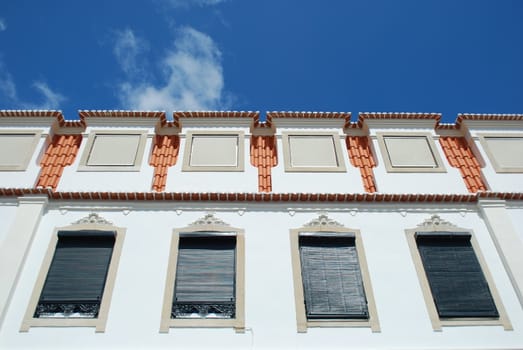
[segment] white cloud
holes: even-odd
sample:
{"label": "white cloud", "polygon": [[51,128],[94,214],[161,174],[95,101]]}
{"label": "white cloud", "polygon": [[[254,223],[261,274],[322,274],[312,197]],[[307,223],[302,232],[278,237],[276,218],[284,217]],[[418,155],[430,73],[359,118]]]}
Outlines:
{"label": "white cloud", "polygon": [[128,74],[139,74],[142,70],[137,60],[140,54],[147,50],[148,47],[145,41],[135,36],[132,30],[126,28],[125,30],[117,31],[115,44],[113,52],[121,66],[123,71]]}
{"label": "white cloud", "polygon": [[224,90],[224,82],[221,61],[221,53],[211,37],[190,27],[184,27],[178,30],[172,49],[167,52],[165,59],[161,62],[160,67],[163,74],[161,83],[157,84],[139,79],[133,74],[128,74],[128,80],[120,85],[120,99],[124,108],[144,110],[206,110],[227,109],[228,96]]}
{"label": "white cloud", "polygon": [[0,18],[0,32],[3,31],[5,31],[7,28],[7,26],[4,19],[2,18]]}
{"label": "white cloud", "polygon": [[33,109],[58,109],[59,107],[66,99],[62,94],[55,92],[44,82],[39,81],[35,81],[32,86],[43,95],[44,99],[42,103],[37,105],[33,105]]}
{"label": "white cloud", "polygon": [[15,100],[17,99],[16,92],[16,88],[13,80],[11,75],[4,66],[4,65],[0,60],[0,93],[8,100]]}
{"label": "white cloud", "polygon": [[10,73],[6,68],[2,61],[0,61],[0,100],[7,108],[22,109],[59,109],[60,105],[67,99],[63,95],[52,90],[45,82],[39,81],[33,82],[32,87],[36,89],[43,97],[43,101],[40,103],[34,103],[21,100],[18,96],[15,82]]}
{"label": "white cloud", "polygon": [[173,7],[178,8],[188,8],[194,6],[204,7],[205,6],[213,6],[226,1],[227,0],[167,0],[166,2]]}

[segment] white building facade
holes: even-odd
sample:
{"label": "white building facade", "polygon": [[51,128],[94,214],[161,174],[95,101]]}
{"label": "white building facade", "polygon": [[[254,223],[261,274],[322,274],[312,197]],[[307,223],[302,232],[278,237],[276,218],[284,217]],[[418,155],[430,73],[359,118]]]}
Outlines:
{"label": "white building facade", "polygon": [[350,113],[268,112],[263,122],[258,112],[175,112],[171,117],[162,112],[134,111],[80,111],[80,120],[66,121],[58,111],[0,111],[0,279],[0,349],[44,348],[214,348],[481,349],[523,349],[523,115],[460,115],[455,124],[440,124],[438,114],[408,113],[363,113],[352,123]]}

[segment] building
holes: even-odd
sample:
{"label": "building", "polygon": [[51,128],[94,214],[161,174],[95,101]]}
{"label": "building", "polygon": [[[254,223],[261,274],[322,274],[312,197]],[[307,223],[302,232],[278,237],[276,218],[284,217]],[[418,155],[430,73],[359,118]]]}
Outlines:
{"label": "building", "polygon": [[67,121],[59,111],[0,111],[0,279],[0,349],[38,348],[195,348],[262,349],[266,348],[457,349],[523,349],[523,115],[459,115],[455,124],[441,124],[439,114],[403,113],[361,113],[353,123],[350,113],[268,112],[263,123],[258,112],[175,112],[171,117],[162,112],[130,111],[81,111],[79,120]]}

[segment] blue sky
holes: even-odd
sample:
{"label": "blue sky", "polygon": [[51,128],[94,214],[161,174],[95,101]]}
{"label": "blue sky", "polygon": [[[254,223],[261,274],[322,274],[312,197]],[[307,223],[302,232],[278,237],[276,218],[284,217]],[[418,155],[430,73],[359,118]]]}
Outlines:
{"label": "blue sky", "polygon": [[523,113],[523,1],[493,0],[394,1],[296,0],[152,0],[148,1],[106,0],[5,0],[0,3],[0,109],[61,109],[69,120],[76,118],[78,109],[121,109],[166,110],[169,114],[174,110],[335,111],[358,113],[363,112],[440,112],[446,122],[453,122],[458,113]]}

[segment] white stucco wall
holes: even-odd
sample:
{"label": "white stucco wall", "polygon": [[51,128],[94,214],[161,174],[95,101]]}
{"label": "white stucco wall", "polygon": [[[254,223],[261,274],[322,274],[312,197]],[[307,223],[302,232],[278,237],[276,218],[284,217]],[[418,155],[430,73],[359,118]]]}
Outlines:
{"label": "white stucco wall", "polygon": [[[5,188],[30,188],[35,186],[41,169],[39,163],[42,155],[45,153],[46,141],[48,137],[48,129],[26,127],[26,128],[21,127],[11,128],[2,127],[2,130],[22,130],[27,129],[31,131],[35,131],[37,130],[42,132],[33,153],[31,154],[29,162],[26,169],[22,171],[1,171],[1,186]],[[4,149],[0,152],[12,152],[8,149]]]}
{"label": "white stucco wall", "polygon": [[242,131],[244,134],[244,152],[243,159],[244,171],[182,171],[187,141],[185,133],[189,131],[196,132],[198,131],[203,132],[209,131],[209,128],[199,127],[184,128],[180,138],[180,149],[176,165],[169,168],[166,189],[167,192],[258,192],[258,169],[250,164],[250,137],[249,128],[245,127],[233,127],[213,127],[211,131],[237,132]]}
{"label": "white stucco wall", "polygon": [[[144,192],[151,191],[154,169],[149,163],[154,134],[154,127],[139,126],[133,127],[97,127],[87,128],[85,132],[77,155],[73,164],[70,166],[65,167],[56,191],[87,191],[130,192]],[[141,161],[140,171],[78,171],[84,152],[88,152],[87,147],[89,133],[93,130],[97,130],[131,131],[142,130],[147,132],[147,139]]]}
{"label": "white stucco wall", "polygon": [[519,201],[517,201],[508,206],[507,211],[512,221],[514,230],[517,232],[522,242],[523,240],[523,202]]}
{"label": "white stucco wall", "polygon": [[[295,127],[289,127],[283,126],[277,128],[277,143],[278,165],[271,169],[273,192],[290,193],[361,193],[365,192],[359,169],[352,166],[349,159],[348,152],[345,143],[345,135],[341,132],[341,128],[323,127],[300,127],[298,123]],[[284,149],[282,139],[282,133],[294,132],[313,134],[317,133],[331,133],[339,135],[339,139],[335,141],[339,143],[340,154],[338,155],[343,161],[346,170],[342,172],[289,172],[285,171],[285,163],[287,155],[284,154]]]}
{"label": "white stucco wall", "polygon": [[[0,333],[0,347],[9,349],[42,348],[64,349],[74,347],[115,349],[120,348],[305,348],[344,347],[385,349],[426,348],[523,348],[523,312],[485,225],[473,205],[461,207],[422,205],[417,207],[397,205],[313,205],[217,203],[184,204],[168,203],[79,203],[52,203],[40,224]],[[160,317],[172,229],[186,226],[204,215],[211,207],[215,215],[232,226],[245,229],[246,257],[246,334],[237,334],[231,329],[171,329],[168,334],[159,334]],[[18,331],[54,228],[68,225],[90,213],[89,207],[97,207],[96,212],[116,225],[127,229],[105,333],[95,334],[93,328],[31,328],[27,334]],[[318,212],[327,212],[330,217],[350,228],[360,229],[374,291],[381,328],[381,333],[372,333],[369,328],[315,328],[302,335],[296,332],[289,229],[301,227],[318,216]],[[456,225],[473,230],[515,331],[505,331],[499,326],[445,327],[441,333],[433,331],[427,312],[404,232],[408,228],[413,228],[435,213]],[[119,210],[123,205],[131,212]],[[295,212],[287,212],[290,206]]]}
{"label": "white stucco wall", "polygon": [[[523,188],[522,173],[500,173],[495,170],[486,152],[477,135],[485,132],[485,130],[476,131],[475,129],[472,133],[473,137],[472,138],[475,146],[476,152],[479,152],[479,155],[482,166],[481,170],[487,182],[490,191],[499,192],[522,192]],[[509,135],[511,132],[503,129],[503,132]],[[523,150],[521,150],[521,157],[523,157]],[[497,133],[500,131],[494,131]]]}
{"label": "white stucco wall", "polygon": [[[372,128],[369,130],[375,157],[377,165],[374,169],[378,192],[383,193],[469,193],[458,169],[454,168],[450,165],[440,144],[436,137],[433,129],[425,128]],[[387,156],[380,147],[378,141],[376,134],[382,132],[404,133],[407,135],[414,133],[428,134],[432,135],[435,147],[444,168],[446,172],[406,172],[396,173],[387,171],[384,160]]]}
{"label": "white stucco wall", "polygon": [[2,199],[0,202],[0,221],[2,224],[0,227],[0,245],[2,244],[3,240],[8,232],[14,219],[16,212],[18,202],[14,199]]}

